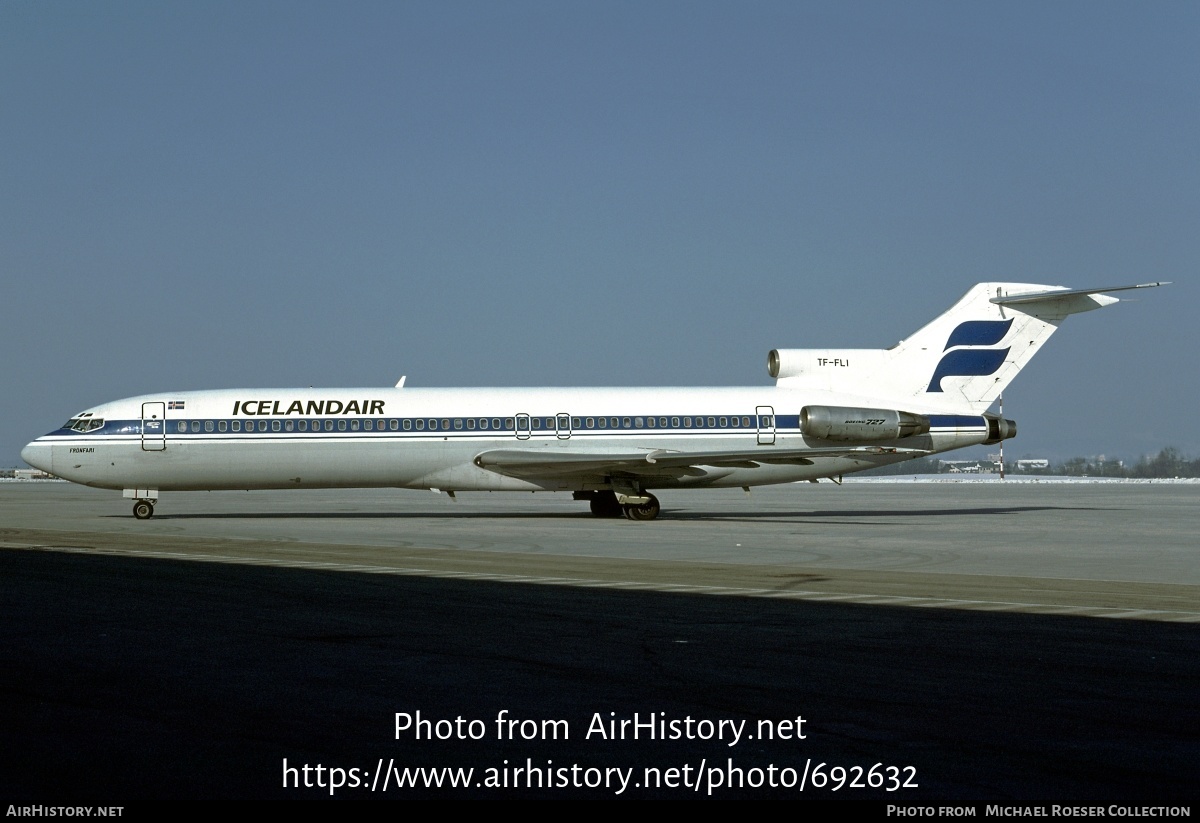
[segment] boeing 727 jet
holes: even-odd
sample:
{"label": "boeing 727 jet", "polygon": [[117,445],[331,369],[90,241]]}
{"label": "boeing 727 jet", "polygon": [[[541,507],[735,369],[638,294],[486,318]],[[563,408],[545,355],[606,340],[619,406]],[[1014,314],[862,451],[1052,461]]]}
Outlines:
{"label": "boeing 727 jet", "polygon": [[409,388],[267,389],[168,392],[120,400],[89,408],[23,448],[22,458],[30,465],[79,484],[122,491],[139,519],[150,518],[162,491],[389,487],[446,491],[570,491],[598,516],[652,521],[661,512],[655,489],[746,487],[827,478],[967,446],[996,443],[1016,435],[1016,424],[989,412],[994,401],[1067,316],[1119,302],[1107,292],[1154,287],[1161,282],[1090,290],[1015,283],[985,283],[974,286],[951,309],[897,345],[885,350],[779,349],[769,352],[768,369],[775,386],[728,388],[413,389]]}

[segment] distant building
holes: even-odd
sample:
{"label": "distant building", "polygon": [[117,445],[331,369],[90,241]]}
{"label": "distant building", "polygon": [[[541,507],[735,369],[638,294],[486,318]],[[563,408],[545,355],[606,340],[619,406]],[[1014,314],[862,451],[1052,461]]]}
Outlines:
{"label": "distant building", "polygon": [[955,460],[953,461],[939,461],[940,465],[944,467],[949,473],[982,473],[986,471],[993,471],[990,467],[985,469],[979,460]]}
{"label": "distant building", "polygon": [[57,480],[60,479],[53,475],[38,469],[18,469],[12,471],[12,477],[17,480]]}

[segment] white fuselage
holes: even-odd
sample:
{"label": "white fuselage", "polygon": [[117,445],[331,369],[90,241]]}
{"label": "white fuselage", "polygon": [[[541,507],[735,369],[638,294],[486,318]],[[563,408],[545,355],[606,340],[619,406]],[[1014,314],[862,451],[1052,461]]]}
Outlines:
{"label": "white fuselage", "polygon": [[[125,399],[95,407],[72,419],[104,423],[56,429],[28,445],[21,455],[30,464],[77,483],[111,489],[190,490],[363,487],[463,490],[579,491],[610,488],[610,476],[604,469],[534,477],[511,476],[476,465],[476,455],[498,449],[542,450],[548,455],[754,450],[754,461],[737,466],[692,467],[643,478],[644,488],[749,486],[828,477],[902,460],[914,454],[888,454],[770,463],[772,452],[830,445],[803,436],[798,415],[805,404],[870,405],[862,396],[769,386],[740,388],[262,389],[164,393]],[[949,413],[908,403],[910,410],[930,414],[930,432],[891,443],[928,454],[981,443],[988,438],[987,422],[981,415]]]}

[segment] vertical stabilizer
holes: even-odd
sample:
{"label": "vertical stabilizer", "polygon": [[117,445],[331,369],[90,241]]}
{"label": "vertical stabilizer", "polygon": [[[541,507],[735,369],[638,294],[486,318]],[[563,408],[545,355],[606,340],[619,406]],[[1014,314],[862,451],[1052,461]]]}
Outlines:
{"label": "vertical stabilizer", "polygon": [[802,386],[915,401],[923,407],[970,410],[978,414],[986,410],[1068,316],[1119,302],[1103,292],[1156,286],[1160,283],[1097,289],[1070,290],[1064,287],[1014,283],[980,283],[970,289],[953,307],[906,339],[888,350],[775,350],[770,357],[770,370],[780,386]]}

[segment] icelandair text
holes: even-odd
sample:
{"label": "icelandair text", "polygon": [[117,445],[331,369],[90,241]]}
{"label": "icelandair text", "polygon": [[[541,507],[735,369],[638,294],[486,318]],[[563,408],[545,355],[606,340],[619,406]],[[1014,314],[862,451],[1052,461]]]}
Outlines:
{"label": "icelandair text", "polygon": [[309,401],[295,400],[289,401],[271,400],[243,400],[235,401],[232,413],[255,416],[304,415],[384,415],[384,400],[355,400],[346,401],[338,400]]}

